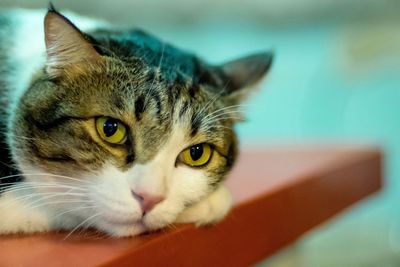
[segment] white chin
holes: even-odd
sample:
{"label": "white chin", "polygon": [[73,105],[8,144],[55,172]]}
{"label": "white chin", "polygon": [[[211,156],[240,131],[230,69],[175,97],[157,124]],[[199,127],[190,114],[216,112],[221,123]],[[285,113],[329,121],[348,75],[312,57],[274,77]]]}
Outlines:
{"label": "white chin", "polygon": [[125,237],[138,235],[142,233],[147,232],[148,230],[141,222],[129,223],[115,223],[104,221],[95,224],[96,228],[97,228],[103,232],[111,236],[120,237]]}

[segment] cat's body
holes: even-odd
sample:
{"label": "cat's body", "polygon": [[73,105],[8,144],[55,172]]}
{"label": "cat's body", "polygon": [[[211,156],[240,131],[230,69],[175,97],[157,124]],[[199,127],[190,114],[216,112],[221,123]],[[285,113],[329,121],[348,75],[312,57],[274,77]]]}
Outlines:
{"label": "cat's body", "polygon": [[220,220],[229,210],[231,198],[221,182],[234,163],[237,148],[236,139],[232,126],[238,118],[237,106],[250,85],[259,80],[267,70],[271,62],[271,54],[261,54],[228,63],[222,66],[210,66],[193,55],[182,51],[140,31],[117,31],[107,24],[73,15],[67,15],[76,26],[54,10],[50,10],[46,15],[46,11],[14,11],[0,14],[0,113],[3,130],[0,136],[1,160],[4,164],[2,176],[18,173],[23,174],[1,179],[3,185],[11,179],[23,177],[23,181],[14,184],[0,195],[0,233],[35,232],[62,229],[72,230],[81,227],[93,227],[114,236],[127,236],[161,228],[176,222],[190,222],[205,224]]}

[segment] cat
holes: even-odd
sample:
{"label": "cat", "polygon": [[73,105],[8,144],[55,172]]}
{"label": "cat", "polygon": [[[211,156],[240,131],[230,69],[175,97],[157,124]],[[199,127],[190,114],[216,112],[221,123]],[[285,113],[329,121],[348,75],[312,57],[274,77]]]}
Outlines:
{"label": "cat", "polygon": [[118,30],[110,24],[69,13],[65,16],[52,7],[45,11],[14,10],[0,13],[0,111],[2,131],[0,136],[2,169],[0,204],[0,234],[31,233],[65,229],[71,233],[78,229],[93,228],[108,235],[117,237],[132,236],[166,227],[176,223],[191,223],[205,225],[218,222],[227,214],[231,206],[231,195],[222,183],[236,162],[238,146],[234,125],[241,120],[240,106],[268,71],[272,62],[272,52],[255,53],[220,65],[208,64],[193,54],[177,48],[139,30]]}

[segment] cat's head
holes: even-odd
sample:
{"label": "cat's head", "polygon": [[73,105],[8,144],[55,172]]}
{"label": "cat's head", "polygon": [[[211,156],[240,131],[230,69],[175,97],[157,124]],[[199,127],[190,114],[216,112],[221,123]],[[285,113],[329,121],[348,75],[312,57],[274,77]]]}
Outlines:
{"label": "cat's head", "polygon": [[240,120],[240,104],[269,69],[272,57],[270,53],[262,53],[246,57],[217,66],[207,64],[195,56],[168,45],[151,36],[139,31],[123,32],[100,31],[84,34],[66,18],[54,11],[49,11],[45,18],[45,40],[47,51],[46,66],[34,77],[30,86],[20,101],[13,125],[12,136],[15,149],[13,155],[28,181],[48,183],[48,187],[36,187],[39,192],[57,192],[46,207],[54,213],[63,213],[69,217],[58,221],[59,227],[67,226],[73,217],[77,223],[87,219],[88,224],[112,235],[125,236],[160,228],[172,223],[183,209],[202,199],[217,187],[234,164],[237,152],[237,143],[233,125]]}

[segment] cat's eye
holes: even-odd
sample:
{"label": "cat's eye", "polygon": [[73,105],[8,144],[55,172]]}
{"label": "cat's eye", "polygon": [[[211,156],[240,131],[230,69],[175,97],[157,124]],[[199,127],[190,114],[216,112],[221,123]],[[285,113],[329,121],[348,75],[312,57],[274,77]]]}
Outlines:
{"label": "cat's eye", "polygon": [[127,132],[126,128],[123,123],[116,119],[110,118],[111,117],[101,116],[103,117],[98,117],[95,122],[97,131],[101,138],[106,141],[113,144],[121,144],[125,142],[127,137]]}
{"label": "cat's eye", "polygon": [[193,167],[199,167],[204,165],[208,163],[211,157],[213,151],[212,147],[208,144],[204,143],[200,144],[198,144],[190,147],[181,152],[179,156],[179,160],[185,164],[190,166]]}

